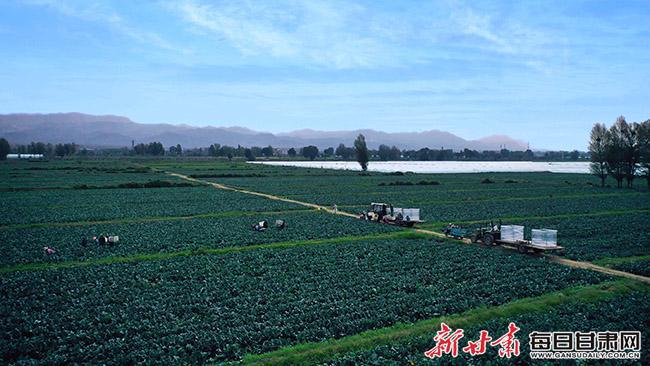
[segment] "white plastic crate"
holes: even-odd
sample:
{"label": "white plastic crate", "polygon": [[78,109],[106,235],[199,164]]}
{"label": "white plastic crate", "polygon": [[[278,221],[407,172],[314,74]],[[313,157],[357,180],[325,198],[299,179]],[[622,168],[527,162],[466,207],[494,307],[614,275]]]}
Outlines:
{"label": "white plastic crate", "polygon": [[545,233],[543,229],[532,229],[531,232],[531,243],[535,245],[546,246],[546,242]]}
{"label": "white plastic crate", "polygon": [[407,217],[412,221],[419,221],[420,219],[420,209],[414,208],[393,208],[393,213],[395,216],[399,213],[401,213],[405,221]]}
{"label": "white plastic crate", "polygon": [[513,229],[513,237],[514,241],[523,241],[524,239],[524,226],[516,225],[512,225]]}
{"label": "white plastic crate", "polygon": [[509,225],[502,225],[500,231],[501,240],[506,241],[513,241],[514,239],[514,231],[513,226]]}
{"label": "white plastic crate", "polygon": [[545,242],[547,246],[556,246],[557,244],[557,230],[548,229],[544,229],[544,236]]}
{"label": "white plastic crate", "polygon": [[505,241],[514,242],[524,240],[524,226],[516,225],[501,225],[501,240]]}

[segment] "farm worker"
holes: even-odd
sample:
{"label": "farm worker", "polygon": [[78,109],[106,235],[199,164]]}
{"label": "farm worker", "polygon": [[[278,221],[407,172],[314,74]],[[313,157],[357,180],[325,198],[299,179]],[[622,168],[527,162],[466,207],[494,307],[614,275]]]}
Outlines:
{"label": "farm worker", "polygon": [[107,242],[107,237],[102,234],[101,236],[100,234],[99,241],[99,245],[105,245]]}
{"label": "farm worker", "polygon": [[333,206],[333,212],[336,214],[338,211],[337,205],[335,203]]}
{"label": "farm worker", "polygon": [[93,242],[97,245],[99,245],[99,241],[97,237],[98,236],[93,236],[92,241],[93,239]]}
{"label": "farm worker", "polygon": [[254,230],[257,231],[264,231],[267,227],[268,229],[268,222],[265,220],[263,220],[253,226]]}
{"label": "farm worker", "polygon": [[44,251],[45,254],[49,256],[55,254],[56,252],[57,251],[53,248],[49,247],[45,246],[47,247],[43,247]]}

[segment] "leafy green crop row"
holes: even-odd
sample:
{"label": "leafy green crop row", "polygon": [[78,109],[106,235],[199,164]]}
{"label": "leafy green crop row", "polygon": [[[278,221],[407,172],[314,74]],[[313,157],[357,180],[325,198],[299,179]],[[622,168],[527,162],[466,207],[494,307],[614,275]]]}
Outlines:
{"label": "leafy green crop row", "polygon": [[[546,332],[553,331],[640,331],[642,343],[641,359],[638,364],[649,364],[650,354],[646,351],[650,345],[650,331],[646,320],[650,318],[650,291],[637,291],[632,293],[597,302],[576,303],[560,306],[549,310],[487,321],[479,325],[464,329],[465,335],[459,344],[463,347],[470,340],[478,340],[480,330],[488,330],[489,334],[495,339],[505,333],[510,322],[515,322],[521,329],[516,335],[520,342],[521,355],[514,359],[500,358],[497,352],[499,348],[489,347],[486,354],[472,357],[459,350],[459,358],[454,360],[451,356],[447,355],[435,360],[425,358],[424,353],[435,345],[433,338],[437,329],[432,329],[430,335],[414,337],[403,341],[365,351],[353,352],[340,356],[325,364],[330,366],[365,365],[446,365],[451,363],[460,364],[496,364],[500,365],[525,364],[534,362],[529,358],[528,334],[534,331]],[[634,364],[634,361],[627,362],[611,360],[607,364]]]}
{"label": "leafy green crop row", "polygon": [[139,362],[167,364],[236,360],[246,353],[261,353],[289,345],[349,335],[370,329],[460,312],[482,305],[496,305],[574,285],[596,283],[608,277],[591,272],[569,268],[534,258],[501,251],[419,239],[409,240],[357,242],[335,245],[322,245],[181,258],[169,261],[157,261],[60,270],[14,273],[0,277],[0,329],[4,338],[0,350],[4,361],[126,364]]}
{"label": "leafy green crop row", "polygon": [[612,257],[626,257],[650,254],[650,212],[638,212],[613,216],[578,217],[567,219],[545,219],[519,220],[509,221],[508,224],[518,224],[527,226],[527,233],[530,228],[548,228],[558,230],[558,243],[565,247],[566,256],[573,259],[592,261],[599,258]]}
{"label": "leafy green crop row", "polygon": [[182,182],[177,178],[170,177],[160,172],[156,172],[148,168],[135,165],[125,161],[84,161],[64,161],[30,162],[20,161],[4,162],[0,167],[0,174],[4,179],[0,180],[0,190],[31,189],[51,189],[70,188],[76,185],[100,186],[109,185],[116,185],[131,182],[141,183],[158,180],[168,180],[174,182]]}
{"label": "leafy green crop row", "polygon": [[550,189],[546,187],[541,188],[532,186],[514,189],[470,190],[447,190],[423,189],[419,187],[413,188],[409,186],[398,186],[391,191],[382,191],[372,190],[364,192],[348,192],[317,194],[317,193],[294,195],[282,194],[289,198],[322,204],[331,204],[335,202],[347,205],[361,205],[369,201],[387,201],[402,205],[463,204],[471,204],[478,201],[491,201],[495,202],[511,200],[527,200],[565,198],[574,198],[589,197],[595,199],[602,197],[615,196],[624,198],[633,197],[641,197],[646,193],[630,192],[612,192],[605,190],[597,190],[577,191],[571,188],[561,187]]}
{"label": "leafy green crop row", "polygon": [[[650,196],[645,192],[595,188],[586,184],[593,180],[591,176],[578,174],[527,173],[455,174],[413,174],[398,177],[402,181],[416,183],[424,179],[440,181],[440,186],[378,186],[394,181],[396,177],[379,173],[363,176],[343,172],[338,176],[311,177],[306,171],[304,176],[273,176],[262,178],[208,179],[226,184],[278,195],[304,201],[326,205],[336,204],[342,209],[353,212],[365,209],[370,202],[388,202],[397,207],[420,207],[422,217],[428,221],[445,222],[465,220],[496,219],[500,217],[554,215],[565,213],[585,213],[610,210],[639,209],[650,209]],[[498,184],[480,184],[482,177],[490,177]],[[509,184],[503,182],[513,179],[523,183]]]}
{"label": "leafy green crop row", "polygon": [[118,218],[132,218],[166,216],[178,216],[229,211],[264,211],[296,209],[303,209],[304,207],[289,203],[267,199],[242,193],[219,190],[212,187],[191,187],[188,188],[126,189],[86,190],[65,190],[18,192],[4,192],[0,198],[2,206],[8,208],[8,214],[0,217],[0,225],[32,223],[90,221],[104,220]]}
{"label": "leafy green crop row", "polygon": [[[575,192],[593,192],[594,188],[587,184],[596,181],[592,176],[577,174],[526,173],[486,173],[464,174],[410,174],[399,176],[387,173],[366,173],[299,168],[277,167],[269,167],[269,169],[280,170],[281,174],[273,174],[267,171],[265,178],[246,178],[210,179],[219,182],[277,194],[321,194],[325,196],[329,194],[341,194],[340,184],[346,184],[346,191],[355,192],[364,192],[373,191],[390,193],[396,190],[405,191],[440,192],[458,190],[473,190],[494,191],[549,188],[559,188],[570,189]],[[397,188],[389,186],[380,186],[381,183],[387,184],[396,180],[415,183],[424,180],[437,180],[441,185],[433,186],[401,186]],[[480,184],[485,177],[494,180],[495,184]],[[516,181],[521,183],[504,183],[507,181]],[[263,173],[259,169],[255,172]],[[313,178],[318,175],[318,179]]]}
{"label": "leafy green crop row", "polygon": [[[585,214],[613,210],[645,210],[650,209],[650,195],[645,196],[630,195],[621,197],[606,197],[542,198],[531,200],[517,200],[462,202],[456,203],[411,205],[407,203],[402,206],[419,207],[421,210],[421,217],[430,222],[449,222],[475,220],[496,221],[502,217],[551,216],[565,214]],[[367,206],[345,207],[345,209],[351,212],[367,209]],[[403,202],[395,201],[393,206],[400,207]]]}
{"label": "leafy green crop row", "polygon": [[[198,218],[183,220],[120,224],[104,224],[68,227],[48,227],[0,230],[0,238],[4,254],[0,260],[0,266],[47,261],[82,260],[107,256],[121,256],[142,253],[172,252],[190,249],[209,248],[218,248],[284,241],[318,239],[360,235],[396,231],[396,227],[367,222],[314,211],[278,214],[261,214],[257,216],[243,216],[208,218]],[[121,238],[117,245],[99,247],[91,242],[85,247],[80,245],[82,237],[90,238],[103,234],[108,235],[117,235]],[[272,227],[264,232],[253,231],[251,225],[266,218],[273,227],[275,219],[285,219],[288,227],[280,231]],[[58,252],[56,259],[43,255],[43,246],[53,246]]]}
{"label": "leafy green crop row", "polygon": [[626,263],[622,263],[613,267],[615,269],[627,272],[636,274],[647,277],[650,277],[650,260],[644,260],[642,261],[630,262]]}

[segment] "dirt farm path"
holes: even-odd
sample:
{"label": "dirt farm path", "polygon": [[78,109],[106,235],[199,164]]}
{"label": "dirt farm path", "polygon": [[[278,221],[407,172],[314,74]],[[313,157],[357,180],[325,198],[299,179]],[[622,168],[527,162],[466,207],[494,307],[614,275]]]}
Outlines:
{"label": "dirt farm path", "polygon": [[[218,183],[212,182],[190,177],[179,173],[164,171],[168,175],[192,182],[206,184],[218,189],[238,192],[257,196],[273,200],[277,200],[300,205],[334,214],[345,216],[357,219],[357,215],[339,210],[335,211],[331,208],[312,203],[285,198],[270,194],[243,189],[231,187]],[[611,275],[630,279],[650,284],[650,278],[598,265],[588,262],[576,261],[552,255],[542,255],[553,262],[576,268],[586,269]],[[430,230],[422,229],[415,229],[416,232],[448,239],[444,234]],[[475,245],[481,244],[472,244],[469,239],[452,239],[466,244]]]}

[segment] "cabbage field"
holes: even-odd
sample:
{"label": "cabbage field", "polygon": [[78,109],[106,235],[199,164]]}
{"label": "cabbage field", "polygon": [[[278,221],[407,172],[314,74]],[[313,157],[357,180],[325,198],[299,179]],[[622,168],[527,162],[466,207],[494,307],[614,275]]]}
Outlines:
{"label": "cabbage field", "polygon": [[[567,306],[538,313],[529,313],[506,319],[501,318],[481,323],[465,330],[466,337],[470,339],[478,339],[480,330],[488,330],[490,334],[502,334],[507,327],[509,322],[514,322],[520,327],[523,334],[527,334],[533,331],[554,331],[560,329],[564,331],[581,331],[585,329],[607,329],[613,331],[626,331],[633,330],[642,332],[641,336],[644,341],[643,348],[650,347],[650,331],[647,325],[634,320],[638,315],[647,318],[650,314],[650,291],[635,291],[635,292],[603,301],[574,303]],[[370,350],[342,355],[325,364],[332,366],[337,366],[363,364],[382,365],[401,365],[405,364],[414,365],[433,365],[446,364],[437,360],[431,360],[425,357],[421,350],[432,347],[432,336],[421,336],[403,340],[398,343],[374,348]],[[481,361],[492,360],[492,364],[510,365],[513,360],[499,359],[496,348],[490,348],[486,354],[481,356]],[[639,364],[648,364],[650,357],[645,351]],[[464,354],[464,362],[478,361]],[[523,347],[522,356],[526,357],[528,352],[527,348]]]}
{"label": "cabbage field", "polygon": [[[245,354],[271,351],[283,346],[349,335],[370,329],[464,311],[482,305],[494,305],[575,285],[596,283],[607,277],[509,253],[439,243],[432,239],[408,240],[384,240],[345,244],[326,244],[278,250],[258,250],[220,256],[202,256],[129,265],[111,265],[99,270],[93,267],[14,274],[1,278],[2,297],[9,300],[2,303],[2,330],[18,337],[11,343],[36,358],[47,355],[47,349],[60,349],[69,361],[97,363],[108,354],[121,362],[172,362],[175,356],[200,361],[236,360]],[[115,342],[101,342],[107,335]],[[503,273],[510,273],[507,279],[501,279]],[[46,337],[54,331],[57,337]]]}
{"label": "cabbage field", "polygon": [[[468,339],[484,328],[498,334],[513,320],[522,327],[522,343],[533,330],[640,330],[647,341],[650,287],[642,281],[567,266],[547,258],[467,244],[406,229],[364,221],[280,199],[284,197],[356,214],[372,202],[388,202],[397,207],[420,207],[425,229],[437,231],[450,221],[469,227],[501,218],[506,223],[557,229],[559,242],[566,247],[566,257],[644,276],[650,274],[650,193],[639,184],[633,189],[598,188],[596,178],[582,174],[522,173],[433,174],[362,172],[274,166],[214,160],[154,159],[23,161],[0,162],[0,203],[7,213],[0,216],[0,297],[1,364],[19,365],[84,364],[240,364],[417,365],[436,364],[422,356],[432,346],[433,324],[441,317],[454,319],[472,314],[465,331]],[[121,241],[111,246],[98,246],[89,239],[99,234],[118,235]],[[279,199],[215,188],[212,183],[276,195]],[[498,355],[488,354],[467,362],[500,362]],[[252,231],[252,224],[268,219],[270,227],[263,232]],[[525,345],[518,363],[529,363]],[[287,226],[281,230],[274,227],[275,220],[285,220]],[[48,256],[42,247],[52,247],[56,252]],[[198,180],[189,180],[168,173],[178,173]]]}

